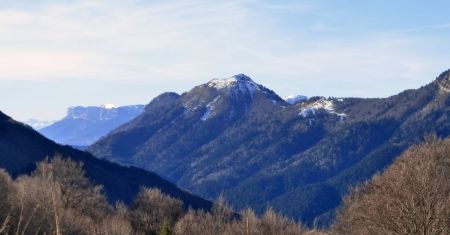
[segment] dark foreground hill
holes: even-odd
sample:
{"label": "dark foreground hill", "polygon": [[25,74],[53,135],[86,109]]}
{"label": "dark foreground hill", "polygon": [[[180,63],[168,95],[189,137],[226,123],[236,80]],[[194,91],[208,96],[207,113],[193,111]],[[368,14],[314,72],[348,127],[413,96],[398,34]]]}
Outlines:
{"label": "dark foreground hill", "polygon": [[362,182],[391,164],[395,157],[429,133],[433,133],[442,138],[450,135],[450,72],[446,71],[431,83],[418,89],[408,90],[388,98],[365,99],[359,98],[333,98],[315,97],[292,104],[287,103],[272,91],[254,82],[245,75],[238,75],[228,79],[214,80],[196,87],[184,94],[164,93],[148,104],[143,114],[112,132],[90,147],[89,151],[96,156],[123,164],[142,167],[167,177],[181,186],[205,197],[213,198],[223,192],[226,198],[237,209],[250,206],[261,212],[269,205],[276,210],[308,223],[328,222],[349,186]]}
{"label": "dark foreground hill", "polygon": [[0,168],[6,169],[11,175],[16,176],[29,173],[35,168],[35,163],[42,160],[47,156],[51,157],[57,154],[70,158],[76,161],[85,163],[83,167],[89,177],[94,183],[103,185],[106,194],[110,201],[122,200],[127,203],[133,199],[139,190],[141,186],[152,187],[158,188],[163,192],[176,198],[180,198],[186,206],[190,206],[194,208],[202,208],[207,209],[211,206],[210,202],[180,189],[173,184],[167,181],[155,174],[133,167],[126,167],[93,157],[88,153],[76,150],[68,146],[61,146],[47,139],[28,126],[15,121],[1,112],[0,113]]}

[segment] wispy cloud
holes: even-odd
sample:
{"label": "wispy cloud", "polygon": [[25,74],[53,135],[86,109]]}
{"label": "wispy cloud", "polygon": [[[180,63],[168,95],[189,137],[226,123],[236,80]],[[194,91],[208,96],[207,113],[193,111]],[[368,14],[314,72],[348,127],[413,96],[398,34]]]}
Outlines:
{"label": "wispy cloud", "polygon": [[[134,1],[131,5],[113,1],[73,1],[61,3],[48,2],[29,8],[0,9],[0,31],[2,35],[0,39],[0,72],[0,79],[51,79],[67,77],[76,78],[119,79],[148,79],[152,78],[185,79],[208,75],[227,75],[234,72],[253,72],[261,75],[261,71],[270,70],[272,74],[285,72],[298,77],[322,73],[325,64],[327,70],[333,69],[339,74],[352,68],[351,73],[363,68],[367,71],[382,68],[394,68],[393,62],[397,61],[397,68],[408,68],[401,64],[411,60],[421,60],[409,53],[396,49],[396,54],[392,54],[393,50],[381,43],[396,41],[395,37],[382,40],[366,37],[362,43],[356,39],[350,39],[341,43],[335,42],[333,38],[316,40],[311,48],[311,41],[303,41],[302,33],[281,31],[277,23],[267,18],[267,12],[259,12],[252,1],[234,1],[226,2],[204,1],[158,1],[149,3]],[[261,4],[266,9],[281,11],[297,11],[299,20],[302,13],[319,9],[303,3],[275,4]],[[298,27],[306,27],[319,32],[329,31],[333,28],[320,20],[308,25]],[[449,25],[421,27],[425,28],[441,28]],[[391,73],[399,73],[398,69],[392,69]],[[409,50],[404,44],[402,49]]]}
{"label": "wispy cloud", "polygon": [[274,4],[267,4],[263,5],[263,8],[269,10],[291,11],[297,11],[295,12],[302,11],[309,11],[314,9],[314,5],[308,3],[297,1],[299,2],[289,2],[291,3],[282,2]]}
{"label": "wispy cloud", "polygon": [[[169,87],[173,90],[185,90],[211,77],[221,77],[241,73],[247,73],[282,94],[299,93],[310,95],[333,95],[378,96],[388,95],[405,88],[405,84],[412,87],[423,83],[430,75],[444,69],[448,60],[445,55],[450,49],[442,46],[448,37],[425,35],[417,32],[427,30],[442,32],[449,28],[450,24],[429,24],[412,27],[401,25],[405,30],[376,30],[366,27],[362,18],[356,18],[358,9],[346,9],[345,14],[355,10],[354,20],[342,20],[342,14],[333,15],[330,7],[324,7],[323,1],[292,1],[286,2],[245,0],[239,1],[210,1],[206,0],[190,1],[108,1],[104,0],[88,1],[36,1],[26,4],[21,1],[0,0],[0,85],[13,81],[51,82],[63,79],[80,80],[81,84],[88,79],[99,84],[103,81],[120,86],[126,81],[142,84],[154,84],[150,90],[141,92],[142,100],[147,101],[149,94],[155,94],[165,91],[160,87]],[[77,97],[73,97],[65,103],[73,105]],[[381,81],[387,83],[385,87],[375,84]],[[99,98],[93,95],[90,100]]]}
{"label": "wispy cloud", "polygon": [[401,32],[407,33],[410,32],[417,32],[431,30],[442,30],[449,29],[450,27],[450,23],[446,23],[442,24],[438,24],[428,25],[417,26],[412,28],[408,28],[399,30],[396,31]]}
{"label": "wispy cloud", "polygon": [[[74,77],[86,77],[95,65],[98,69],[91,75],[101,79],[130,79],[125,71],[117,73],[120,68],[127,70],[131,67],[135,70],[129,72],[134,75],[140,71],[142,77],[173,74],[182,75],[174,71],[186,72],[192,69],[201,61],[230,55],[234,52],[238,52],[248,46],[261,46],[261,42],[254,40],[262,30],[255,30],[251,12],[239,4],[231,2],[216,4],[205,2],[194,3],[184,2],[164,2],[149,4],[144,3],[127,5],[115,3],[111,4],[106,1],[95,1],[91,2],[77,2],[69,4],[51,4],[35,9],[0,10],[0,32],[5,36],[0,38],[4,50],[19,51],[20,55],[11,59],[11,53],[1,53],[0,60],[7,62],[2,68],[0,78],[34,79],[32,70],[37,72],[39,79],[69,76]],[[56,61],[54,68],[48,65]],[[51,59],[43,63],[44,59]],[[79,71],[73,68],[78,67]]]}

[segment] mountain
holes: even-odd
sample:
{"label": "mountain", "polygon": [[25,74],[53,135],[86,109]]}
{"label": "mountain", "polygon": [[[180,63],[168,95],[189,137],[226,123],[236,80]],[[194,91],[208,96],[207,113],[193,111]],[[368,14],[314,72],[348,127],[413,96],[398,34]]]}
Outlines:
{"label": "mountain", "polygon": [[117,107],[111,104],[106,104],[98,107],[94,106],[85,107],[79,106],[68,108],[66,117],[46,127],[39,130],[39,132],[48,138],[58,143],[76,146],[87,146],[93,143],[112,130],[129,121],[143,112],[144,108],[144,105],[136,105]]}
{"label": "mountain", "polygon": [[213,198],[223,193],[226,199],[237,209],[249,206],[261,212],[269,205],[289,216],[307,223],[326,224],[332,218],[335,208],[340,205],[341,198],[350,186],[362,182],[391,164],[395,157],[429,133],[434,133],[442,138],[450,135],[450,72],[446,71],[431,83],[418,89],[408,90],[387,98],[336,98],[314,97],[291,104],[282,99],[272,91],[256,83],[243,74],[227,79],[214,79],[183,94],[165,93],[152,100],[143,113],[130,122],[116,129],[88,148],[95,156],[127,165],[139,166],[155,172],[204,197]]}
{"label": "mountain", "polygon": [[53,121],[42,121],[34,119],[28,119],[28,120],[24,122],[26,124],[32,127],[33,129],[38,130],[42,129],[53,124],[55,122]]}
{"label": "mountain", "polygon": [[0,113],[0,168],[3,168],[15,177],[19,175],[31,173],[35,166],[36,162],[43,160],[47,156],[51,157],[57,154],[70,158],[78,162],[83,162],[83,167],[87,175],[94,183],[103,185],[106,194],[111,202],[119,200],[129,203],[131,201],[142,186],[159,188],[163,192],[174,197],[179,198],[184,202],[187,207],[207,209],[211,206],[210,202],[180,189],[173,184],[165,180],[157,175],[144,170],[133,167],[126,167],[93,157],[89,153],[76,150],[68,146],[61,146],[47,139],[27,125],[15,121],[1,112]]}

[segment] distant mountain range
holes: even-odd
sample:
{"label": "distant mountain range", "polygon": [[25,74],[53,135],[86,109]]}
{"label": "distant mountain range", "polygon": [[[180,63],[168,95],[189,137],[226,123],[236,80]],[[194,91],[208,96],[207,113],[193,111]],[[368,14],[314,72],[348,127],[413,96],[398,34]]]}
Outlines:
{"label": "distant mountain range", "polygon": [[208,210],[212,206],[210,202],[180,189],[173,184],[165,180],[157,175],[144,170],[133,167],[126,167],[93,157],[89,153],[76,150],[68,146],[61,146],[47,139],[28,126],[14,120],[0,112],[0,168],[4,169],[15,177],[24,174],[28,174],[35,168],[36,162],[43,160],[47,157],[51,158],[55,154],[59,154],[64,157],[68,157],[78,162],[83,162],[83,167],[87,175],[94,183],[103,185],[106,194],[111,202],[119,200],[129,204],[142,186],[158,188],[163,192],[176,198],[180,198],[184,203],[186,208],[190,207]]}
{"label": "distant mountain range", "polygon": [[431,83],[418,89],[408,90],[390,97],[369,99],[357,98],[294,97],[287,101],[281,98],[274,92],[242,74],[226,79],[214,79],[183,94],[165,93],[157,97],[146,106],[144,112],[131,121],[114,130],[87,149],[95,156],[125,165],[138,166],[157,173],[204,197],[213,198],[222,193],[236,209],[250,206],[261,212],[269,205],[291,217],[309,223],[328,223],[349,186],[362,182],[389,165],[397,155],[429,133],[434,133],[442,138],[450,135],[450,72],[446,71]]}
{"label": "distant mountain range", "polygon": [[24,122],[24,123],[32,127],[33,129],[38,130],[39,130],[48,126],[52,125],[55,122],[53,121],[42,121],[34,119],[29,119]]}
{"label": "distant mountain range", "polygon": [[[110,104],[99,106],[90,106],[86,107],[78,106],[68,108],[66,117],[47,126],[37,130],[46,137],[58,143],[74,146],[87,146],[93,143],[112,130],[129,121],[138,115],[142,113],[144,109],[144,105],[136,105],[117,107]],[[33,128],[33,123],[28,122],[32,126]]]}

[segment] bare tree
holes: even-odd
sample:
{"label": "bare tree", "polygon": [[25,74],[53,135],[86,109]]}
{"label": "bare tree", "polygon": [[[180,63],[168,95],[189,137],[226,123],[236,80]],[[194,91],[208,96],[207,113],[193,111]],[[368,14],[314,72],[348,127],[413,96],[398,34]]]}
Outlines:
{"label": "bare tree", "polygon": [[114,209],[114,214],[101,222],[101,223],[97,225],[93,234],[98,235],[124,235],[137,234],[139,233],[134,233],[133,228],[129,219],[129,211],[126,205],[122,202],[116,202]]}
{"label": "bare tree", "polygon": [[213,231],[210,231],[214,234],[224,234],[226,230],[228,225],[236,218],[236,216],[233,211],[228,204],[222,194],[216,200],[214,203],[212,210],[212,227]]}
{"label": "bare tree", "polygon": [[[262,218],[258,218],[251,209],[247,209],[241,212],[240,215],[227,216],[223,217],[223,209],[214,209],[212,214],[199,211],[195,211],[191,210],[175,224],[175,234],[180,235],[212,234],[223,235],[276,235],[280,234],[295,235],[302,235],[304,234],[313,235],[326,234],[313,230],[308,231],[298,224],[277,213],[270,209],[266,212]],[[218,215],[217,216],[217,211],[221,211]]]}
{"label": "bare tree", "polygon": [[12,212],[11,197],[15,194],[13,185],[12,180],[8,173],[6,172],[2,169],[0,169],[0,234],[7,233],[10,225],[10,222],[12,218]]}
{"label": "bare tree", "polygon": [[60,213],[61,207],[60,192],[57,185],[46,181],[42,179],[33,178],[28,176],[22,176],[16,181],[17,199],[14,205],[16,217],[15,230],[15,234],[27,234],[33,231],[37,231],[39,230],[44,233],[55,233],[60,230],[58,217]]}
{"label": "bare tree", "polygon": [[361,186],[354,189],[344,200],[344,205],[337,217],[338,221],[334,226],[335,232],[341,234],[424,234],[431,235],[450,234],[450,139],[444,140],[429,137],[424,143],[409,149],[396,160],[394,164],[381,175],[377,175],[370,181]]}
{"label": "bare tree", "polygon": [[157,234],[164,224],[168,224],[171,228],[183,213],[183,206],[181,201],[161,193],[160,189],[153,189],[143,188],[136,198],[132,206],[130,214],[131,222],[138,232],[142,232],[148,234]]}
{"label": "bare tree", "polygon": [[106,198],[102,192],[102,187],[92,184],[85,175],[82,163],[75,162],[69,159],[65,159],[59,156],[54,156],[50,162],[46,160],[37,164],[36,170],[33,174],[33,177],[41,178],[44,177],[48,178],[47,180],[58,184],[61,192],[62,200],[62,206],[65,208],[71,208],[84,215],[90,216],[95,219],[103,219],[111,210],[107,203]]}
{"label": "bare tree", "polygon": [[187,235],[210,234],[214,234],[210,232],[213,231],[213,225],[212,218],[211,214],[200,211],[196,211],[191,209],[180,219],[179,219],[174,227],[174,233],[177,235]]}
{"label": "bare tree", "polygon": [[111,218],[111,209],[108,205],[105,198],[97,186],[90,183],[84,176],[84,172],[81,165],[69,160],[56,157],[50,162],[46,160],[37,164],[36,170],[29,176],[21,176],[13,183],[14,187],[14,199],[10,200],[12,211],[9,218],[9,223],[15,235],[32,233],[41,234],[93,234],[97,225],[101,224],[107,219]]}
{"label": "bare tree", "polygon": [[252,209],[246,209],[240,213],[240,219],[235,221],[231,224],[229,229],[231,234],[242,235],[257,235],[261,234],[261,222]]}
{"label": "bare tree", "polygon": [[301,226],[290,219],[287,218],[282,215],[275,213],[270,207],[265,213],[262,219],[261,223],[261,227],[262,233],[260,233],[266,235],[281,234],[292,235],[303,234],[304,230]]}
{"label": "bare tree", "polygon": [[207,234],[228,235],[270,235],[281,234],[294,235],[306,233],[313,235],[315,231],[306,231],[301,226],[269,209],[262,218],[258,218],[252,210],[248,209],[238,214],[230,208],[221,196],[216,200],[211,211],[191,210],[185,213],[181,201],[163,194],[159,189],[151,189],[143,188],[136,197],[130,209],[124,204],[119,202],[113,207],[108,205],[100,187],[94,185],[85,177],[81,164],[56,156],[51,161],[47,159],[37,164],[36,170],[29,176],[21,176],[13,181],[5,171],[0,171],[0,200],[0,217],[0,234],[13,234],[17,235],[34,234],[81,234],[92,235],[164,234],[191,235]]}

